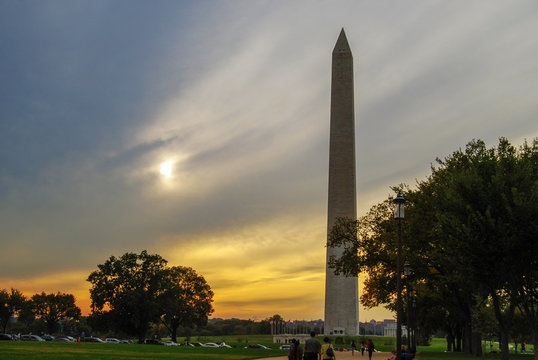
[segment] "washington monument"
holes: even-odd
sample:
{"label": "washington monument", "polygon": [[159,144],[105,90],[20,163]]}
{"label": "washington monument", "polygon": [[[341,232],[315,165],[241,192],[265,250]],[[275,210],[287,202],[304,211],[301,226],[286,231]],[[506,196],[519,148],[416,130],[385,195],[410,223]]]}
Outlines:
{"label": "washington monument", "polygon": [[[343,28],[332,53],[332,71],[331,94],[329,169],[328,204],[328,237],[337,217],[356,219],[356,189],[355,148],[354,92],[353,71],[353,57]],[[327,264],[326,269],[325,309],[325,321],[324,334],[329,335],[334,334],[359,335],[358,316],[358,281],[357,277],[336,276]],[[339,256],[344,251],[340,248],[327,247],[327,262],[331,255]]]}

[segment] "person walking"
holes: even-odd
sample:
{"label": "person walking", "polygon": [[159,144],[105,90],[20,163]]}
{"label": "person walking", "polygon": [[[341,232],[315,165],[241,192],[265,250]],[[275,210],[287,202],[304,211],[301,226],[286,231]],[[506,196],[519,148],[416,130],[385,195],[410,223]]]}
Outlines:
{"label": "person walking", "polygon": [[303,358],[303,350],[300,344],[299,340],[293,339],[292,338],[290,350],[288,354],[288,359],[291,360],[302,360]]}
{"label": "person walking", "polygon": [[305,341],[304,352],[304,360],[321,360],[321,343],[315,338],[316,334],[313,330],[310,334],[311,337]]}
{"label": "person walking", "polygon": [[322,360],[334,360],[335,358],[335,351],[330,342],[330,338],[328,337],[323,338],[324,342],[324,343],[321,347],[321,356]]}
{"label": "person walking", "polygon": [[361,341],[361,354],[363,357],[365,349],[365,345],[364,341]]}
{"label": "person walking", "polygon": [[372,354],[375,348],[374,344],[371,339],[368,339],[366,346],[368,352],[369,360],[373,359],[372,358]]}
{"label": "person walking", "polygon": [[354,353],[356,349],[355,341],[353,339],[350,346],[351,346],[352,354],[353,357],[354,355]]}

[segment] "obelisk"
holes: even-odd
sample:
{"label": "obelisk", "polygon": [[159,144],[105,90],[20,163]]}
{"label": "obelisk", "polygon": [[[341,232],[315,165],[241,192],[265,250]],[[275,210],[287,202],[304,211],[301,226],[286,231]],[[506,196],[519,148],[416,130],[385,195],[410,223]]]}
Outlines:
{"label": "obelisk", "polygon": [[[343,28],[332,53],[332,70],[331,93],[329,166],[328,211],[328,236],[337,217],[356,219],[356,181],[355,156],[354,84],[353,77],[353,57]],[[334,274],[333,270],[326,265],[325,318],[324,334],[329,335],[359,335],[358,312],[358,278]],[[337,248],[327,247],[327,262],[331,255],[340,256],[344,248]]]}

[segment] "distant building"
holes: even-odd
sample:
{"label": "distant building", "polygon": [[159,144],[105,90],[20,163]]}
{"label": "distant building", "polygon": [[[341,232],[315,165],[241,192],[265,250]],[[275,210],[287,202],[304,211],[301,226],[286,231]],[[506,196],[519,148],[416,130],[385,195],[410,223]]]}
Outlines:
{"label": "distant building", "polygon": [[[396,337],[397,324],[396,321],[391,322],[393,323],[387,323],[383,330],[383,336],[392,337]],[[402,325],[402,336],[407,336],[407,330],[406,326]]]}
{"label": "distant building", "polygon": [[320,319],[316,320],[312,320],[308,321],[304,320],[284,321],[271,322],[271,335],[273,335],[273,343],[279,343],[286,344],[291,342],[291,339],[296,339],[303,343],[306,339],[310,338],[310,332],[313,331],[317,334],[323,334],[324,321]]}
{"label": "distant building", "polygon": [[[361,335],[368,335],[385,336],[396,337],[396,320],[392,319],[385,319],[382,321],[377,321],[373,319],[368,322],[360,322],[360,327]],[[407,335],[407,330],[405,326],[402,326],[402,335]]]}
{"label": "distant building", "polygon": [[279,335],[274,335],[273,338],[273,343],[282,344],[290,344],[292,339],[298,340],[300,344],[304,344],[306,340],[310,338],[310,334],[281,334]]}

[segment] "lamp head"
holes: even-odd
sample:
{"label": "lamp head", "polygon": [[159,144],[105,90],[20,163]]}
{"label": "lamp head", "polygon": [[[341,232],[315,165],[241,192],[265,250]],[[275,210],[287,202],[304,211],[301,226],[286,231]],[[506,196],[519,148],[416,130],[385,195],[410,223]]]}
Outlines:
{"label": "lamp head", "polygon": [[393,201],[395,205],[394,210],[394,218],[397,219],[404,219],[405,217],[405,213],[404,208],[405,198],[402,197],[399,193],[396,198]]}
{"label": "lamp head", "polygon": [[404,265],[404,275],[405,277],[409,277],[411,274],[411,272],[412,270],[410,265],[407,261]]}

